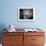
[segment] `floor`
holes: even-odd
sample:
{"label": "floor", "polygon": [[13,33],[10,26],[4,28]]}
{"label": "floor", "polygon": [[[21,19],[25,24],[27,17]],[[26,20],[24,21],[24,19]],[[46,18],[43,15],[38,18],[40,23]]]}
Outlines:
{"label": "floor", "polygon": [[0,46],[2,46],[2,44],[0,44]]}

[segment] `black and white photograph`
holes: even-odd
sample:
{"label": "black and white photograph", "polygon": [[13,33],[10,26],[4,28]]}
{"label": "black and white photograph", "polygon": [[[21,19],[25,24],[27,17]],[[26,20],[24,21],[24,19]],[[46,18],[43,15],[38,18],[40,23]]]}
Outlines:
{"label": "black and white photograph", "polygon": [[29,8],[31,7],[26,8],[22,7],[23,8],[18,8],[18,21],[34,21],[35,17],[35,9],[33,8]]}

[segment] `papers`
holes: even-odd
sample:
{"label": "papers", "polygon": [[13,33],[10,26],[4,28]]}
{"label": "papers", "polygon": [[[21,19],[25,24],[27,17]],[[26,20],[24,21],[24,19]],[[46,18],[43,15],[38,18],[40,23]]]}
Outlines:
{"label": "papers", "polygon": [[9,25],[7,29],[8,32],[16,32],[15,27],[13,25]]}
{"label": "papers", "polygon": [[25,32],[31,31],[34,32],[32,31],[37,31],[38,33],[38,30],[36,29],[25,29],[24,28]]}

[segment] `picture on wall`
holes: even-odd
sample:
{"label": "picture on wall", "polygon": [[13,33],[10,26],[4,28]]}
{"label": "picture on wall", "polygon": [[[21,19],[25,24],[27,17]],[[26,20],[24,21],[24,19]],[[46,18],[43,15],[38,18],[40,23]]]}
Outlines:
{"label": "picture on wall", "polygon": [[30,7],[19,7],[18,10],[18,14],[17,18],[18,16],[18,21],[34,21],[35,19],[35,9]]}

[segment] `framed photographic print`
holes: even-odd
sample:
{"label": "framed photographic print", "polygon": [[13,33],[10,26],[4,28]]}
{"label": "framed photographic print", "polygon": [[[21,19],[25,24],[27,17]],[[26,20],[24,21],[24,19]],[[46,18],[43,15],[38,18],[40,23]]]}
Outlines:
{"label": "framed photographic print", "polygon": [[34,21],[35,19],[35,9],[30,7],[19,7],[18,10],[18,17],[17,15],[18,19],[17,17],[18,21]]}

